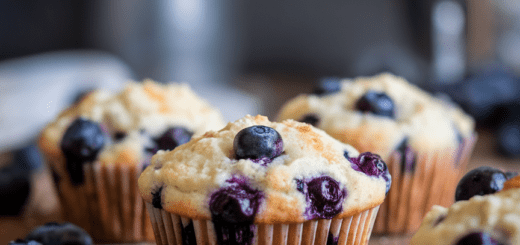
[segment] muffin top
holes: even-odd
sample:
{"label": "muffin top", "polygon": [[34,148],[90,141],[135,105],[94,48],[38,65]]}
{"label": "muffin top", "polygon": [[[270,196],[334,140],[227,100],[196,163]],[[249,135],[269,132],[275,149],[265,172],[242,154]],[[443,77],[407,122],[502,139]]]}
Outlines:
{"label": "muffin top", "polygon": [[[159,149],[172,149],[178,145],[187,142],[194,135],[200,135],[209,130],[222,128],[225,124],[219,111],[192,92],[188,85],[172,83],[165,85],[146,80],[141,83],[129,82],[121,92],[114,94],[107,91],[98,90],[91,92],[80,101],[65,110],[54,120],[47,125],[39,137],[38,144],[48,159],[53,159],[50,163],[59,164],[65,162],[91,162],[96,160],[103,164],[139,164],[150,159],[152,154]],[[59,172],[62,166],[55,166]]]}
{"label": "muffin top", "polygon": [[353,79],[343,79],[335,83],[331,81],[316,94],[303,94],[287,102],[279,112],[278,120],[292,119],[309,123],[323,130],[341,141],[352,145],[361,151],[371,151],[380,155],[385,159],[394,150],[404,143],[419,152],[441,150],[458,146],[463,139],[472,136],[474,128],[474,121],[457,106],[452,103],[433,96],[406,81],[402,78],[386,73],[371,77],[361,77]]}
{"label": "muffin top", "polygon": [[411,244],[447,244],[451,245],[458,244],[520,244],[520,190],[518,185],[514,188],[508,188],[493,194],[481,196],[477,195],[468,200],[457,202],[450,207],[446,208],[439,206],[434,206],[424,219],[417,233],[412,237]]}
{"label": "muffin top", "polygon": [[302,222],[308,219],[344,217],[353,215],[381,204],[390,185],[391,179],[385,164],[378,156],[370,153],[359,154],[357,150],[332,138],[322,131],[307,124],[288,119],[280,123],[269,121],[267,117],[258,115],[254,117],[248,115],[243,118],[229,124],[219,131],[210,131],[171,151],[159,151],[153,157],[150,165],[144,170],[139,179],[139,190],[145,201],[168,212],[196,219],[218,219],[233,223],[249,221],[259,223]]}

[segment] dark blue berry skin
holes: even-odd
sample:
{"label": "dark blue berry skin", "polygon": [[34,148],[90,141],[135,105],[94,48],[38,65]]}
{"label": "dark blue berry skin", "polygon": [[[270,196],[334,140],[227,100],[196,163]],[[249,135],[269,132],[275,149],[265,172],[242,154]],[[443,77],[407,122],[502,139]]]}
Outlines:
{"label": "dark blue berry skin", "polygon": [[239,159],[259,159],[266,158],[270,160],[280,155],[283,150],[283,142],[279,133],[272,128],[265,126],[258,125],[245,128],[238,132],[234,139],[233,145],[236,158]]}
{"label": "dark blue berry skin", "polygon": [[297,190],[304,194],[308,203],[305,215],[308,220],[317,218],[324,219],[331,219],[342,211],[342,204],[347,195],[345,188],[341,187],[337,181],[328,176],[321,176],[307,180],[302,180],[296,179]]}
{"label": "dark blue berry skin", "polygon": [[190,220],[189,224],[186,227],[182,227],[182,234],[181,232],[182,240],[182,245],[195,245],[197,244],[196,239],[193,222]]}
{"label": "dark blue berry skin", "polygon": [[339,237],[334,237],[332,233],[329,232],[329,234],[327,238],[327,242],[326,245],[338,245],[339,239]]}
{"label": "dark blue berry skin", "polygon": [[105,144],[105,137],[98,123],[81,118],[77,118],[66,130],[61,142],[61,149],[66,159],[66,166],[71,178],[71,182],[75,185],[79,185],[84,182],[83,164],[94,161]]}
{"label": "dark blue berry skin", "polygon": [[405,172],[413,173],[415,169],[416,161],[416,155],[415,155],[413,150],[412,149],[408,144],[408,138],[405,138],[399,145],[396,149],[401,155],[401,173],[407,173]]}
{"label": "dark blue berry skin", "polygon": [[498,148],[499,153],[505,156],[513,158],[520,156],[520,122],[515,121],[511,122],[508,121],[500,124],[497,130]]}
{"label": "dark blue berry skin", "polygon": [[258,210],[258,208],[263,198],[263,193],[250,187],[245,180],[235,177],[227,181],[230,185],[220,189],[211,195],[209,206],[217,238],[217,244],[253,244],[254,232],[254,226],[253,222]]}
{"label": "dark blue berry skin", "polygon": [[181,127],[171,127],[166,130],[160,137],[155,140],[157,144],[158,149],[161,150],[172,150],[179,146],[188,142],[189,142],[193,134],[193,133],[185,128]]}
{"label": "dark blue berry skin", "polygon": [[505,173],[507,180],[508,178],[508,180],[517,176],[519,174],[516,172],[507,172]]}
{"label": "dark blue berry skin", "polygon": [[304,116],[298,121],[303,122],[309,124],[315,127],[317,126],[320,120],[318,116],[315,114],[308,114]]}
{"label": "dark blue berry skin", "polygon": [[25,240],[33,240],[41,243],[45,245],[89,245],[93,244],[92,238],[90,236],[86,231],[79,227],[71,223],[66,222],[64,223],[56,223],[52,222],[38,227],[33,230],[26,236]]}
{"label": "dark blue berry skin", "polygon": [[30,240],[31,241],[27,241],[23,239],[17,239],[17,240],[9,242],[9,245],[42,245],[42,244],[36,241]]}
{"label": "dark blue berry skin", "polygon": [[211,195],[210,202],[210,210],[212,214],[213,220],[220,220],[229,223],[234,223],[253,222],[263,195],[260,191],[253,189],[245,183],[241,181],[234,181],[230,185],[219,190]]}
{"label": "dark blue berry skin", "polygon": [[327,77],[320,80],[316,88],[314,89],[313,94],[320,96],[335,93],[341,90],[341,85],[340,78],[334,77]]}
{"label": "dark blue berry skin", "polygon": [[466,235],[459,240],[456,244],[457,245],[506,245],[506,243],[503,243],[498,241],[494,239],[488,234],[484,232],[475,232]]}
{"label": "dark blue berry skin", "polygon": [[28,171],[39,169],[42,165],[42,159],[41,154],[38,148],[35,144],[31,144],[16,151],[15,150],[13,162],[20,168],[20,169]]}
{"label": "dark blue berry skin", "polygon": [[0,196],[3,201],[0,201],[0,216],[15,216],[20,215],[22,211],[25,204],[27,202],[30,191],[30,174],[28,170],[24,170],[17,168],[14,163],[0,169]]}
{"label": "dark blue berry skin", "polygon": [[153,192],[152,193],[152,205],[156,208],[162,209],[162,197],[161,199],[162,194],[163,186],[162,186],[158,188],[158,189]]}
{"label": "dark blue berry skin", "polygon": [[369,91],[363,95],[356,103],[356,109],[363,112],[370,112],[376,115],[382,116],[384,117],[395,118],[395,112],[393,100],[387,95],[385,93],[372,91]]}
{"label": "dark blue berry skin", "polygon": [[389,172],[385,162],[381,158],[379,155],[370,153],[371,152],[366,152],[361,154],[356,158],[350,158],[351,165],[354,170],[365,173],[367,176],[382,177],[386,182],[386,192],[387,194],[391,186],[391,176]]}
{"label": "dark blue berry skin", "polygon": [[455,196],[455,201],[468,200],[472,197],[476,195],[485,195],[494,193],[501,190],[503,187],[504,183],[507,179],[505,174],[501,170],[489,167],[484,166],[472,170],[462,177],[457,186]]}

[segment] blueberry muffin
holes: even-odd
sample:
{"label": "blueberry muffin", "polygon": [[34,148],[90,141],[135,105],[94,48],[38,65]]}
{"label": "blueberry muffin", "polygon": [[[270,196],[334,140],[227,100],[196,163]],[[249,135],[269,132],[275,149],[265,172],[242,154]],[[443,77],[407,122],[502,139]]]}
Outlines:
{"label": "blueberry muffin", "polygon": [[292,120],[287,120],[281,123],[271,122],[265,116],[247,116],[229,124],[219,131],[210,131],[171,151],[159,151],[153,156],[151,165],[144,170],[139,179],[139,190],[148,208],[154,229],[157,244],[223,244],[303,244],[312,240],[316,244],[367,244],[378,209],[391,186],[391,177],[384,163],[379,156],[368,152],[359,154],[357,150],[332,138],[324,132],[310,125]]}
{"label": "blueberry muffin", "polygon": [[356,148],[362,152],[367,151],[379,154],[388,165],[389,170],[393,177],[395,186],[380,209],[374,229],[374,233],[408,233],[416,230],[425,214],[434,204],[449,205],[453,202],[453,195],[457,181],[463,174],[476,138],[474,131],[474,121],[457,106],[447,100],[435,97],[398,77],[386,73],[375,76],[323,81],[313,94],[303,94],[287,102],[279,112],[278,120],[293,119],[313,125],[323,130],[333,137]]}
{"label": "blueberry muffin", "polygon": [[500,170],[488,167],[483,167],[468,172],[458,185],[456,198],[457,202],[448,208],[435,205],[424,219],[417,233],[412,237],[411,244],[456,244],[460,245],[469,244],[473,245],[484,244],[501,244],[505,245],[520,244],[520,197],[520,176],[510,178]]}
{"label": "blueberry muffin", "polygon": [[90,93],[81,100],[63,112],[42,131],[38,144],[54,174],[54,178],[61,201],[64,219],[80,226],[93,236],[97,242],[132,242],[146,240],[153,240],[153,232],[141,199],[137,193],[137,179],[142,170],[149,164],[152,155],[158,150],[170,150],[189,141],[192,136],[199,135],[208,130],[221,128],[225,125],[220,112],[194,94],[187,85],[175,83],[164,85],[148,80],[141,83],[129,82],[122,91],[116,94],[105,91],[97,90]]}

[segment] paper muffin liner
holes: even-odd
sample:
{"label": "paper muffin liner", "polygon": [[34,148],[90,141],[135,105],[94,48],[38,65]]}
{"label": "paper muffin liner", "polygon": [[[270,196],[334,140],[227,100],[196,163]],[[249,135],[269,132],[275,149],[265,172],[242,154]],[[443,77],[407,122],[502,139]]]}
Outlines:
{"label": "paper muffin liner", "polygon": [[141,170],[141,166],[121,165],[103,165],[96,162],[83,165],[84,177],[84,183],[77,185],[73,185],[68,176],[61,176],[55,172],[55,181],[60,201],[64,220],[75,224],[83,228],[91,235],[95,242],[129,242],[154,241],[153,230],[144,203],[138,191],[137,181]]}
{"label": "paper muffin liner", "polygon": [[[379,206],[378,206],[349,217],[338,219],[326,219],[314,220],[301,223],[279,224],[254,224],[254,236],[252,244],[259,245],[284,245],[317,244],[315,245],[328,244],[326,240],[330,237],[335,241],[329,244],[348,245],[367,244],[370,237]],[[200,220],[192,219],[169,213],[161,209],[153,207],[153,205],[145,202],[145,204],[149,213],[157,245],[183,245],[183,234],[194,232],[196,240],[196,244],[200,245],[205,244],[217,245],[217,238],[212,220]]]}
{"label": "paper muffin liner", "polygon": [[393,152],[386,161],[389,170],[392,177],[392,185],[381,207],[374,226],[374,234],[411,234],[418,230],[423,218],[433,205],[438,205],[447,207],[454,203],[455,190],[459,180],[464,174],[476,141],[478,136],[474,133],[471,137],[464,139],[458,148],[450,149],[440,152],[415,152],[416,161],[414,171],[408,171],[402,169],[401,163],[404,157],[398,152]]}

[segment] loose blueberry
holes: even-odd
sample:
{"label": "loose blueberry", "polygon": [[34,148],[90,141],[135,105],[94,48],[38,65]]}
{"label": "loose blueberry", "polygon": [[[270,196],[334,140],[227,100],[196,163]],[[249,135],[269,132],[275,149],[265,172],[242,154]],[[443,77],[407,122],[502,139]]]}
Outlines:
{"label": "loose blueberry", "polygon": [[329,232],[327,239],[327,241],[326,245],[338,245],[339,239],[339,237],[334,237],[334,235],[333,234]]}
{"label": "loose blueberry", "polygon": [[42,244],[36,241],[30,240],[31,241],[27,241],[23,239],[17,239],[17,240],[9,242],[9,245],[42,245]]}
{"label": "loose blueberry", "polygon": [[351,158],[351,165],[353,169],[357,171],[362,172],[369,176],[382,177],[386,182],[386,192],[387,194],[391,186],[391,176],[385,163],[379,155],[370,153],[371,152],[366,152],[361,154],[356,158]]}
{"label": "loose blueberry", "polygon": [[171,127],[173,128],[168,128],[165,133],[164,133],[156,140],[158,147],[158,149],[163,150],[172,150],[176,148],[178,146],[186,143],[189,142],[193,134],[192,132],[185,128],[181,127]]}
{"label": "loose blueberry", "polygon": [[156,208],[162,209],[162,197],[161,199],[163,187],[163,185],[156,190],[152,192],[152,205]]}
{"label": "loose blueberry", "polygon": [[0,169],[0,195],[3,201],[0,201],[0,216],[15,216],[19,215],[22,211],[25,204],[27,202],[30,190],[30,175],[28,170],[23,170],[16,167],[14,163]]}
{"label": "loose blueberry", "polygon": [[212,219],[229,223],[234,223],[253,222],[259,206],[260,205],[260,201],[263,196],[261,192],[250,187],[245,183],[236,181],[228,186],[221,189],[211,195],[209,207],[212,215]]}
{"label": "loose blueberry", "polygon": [[237,159],[259,159],[263,158],[272,159],[280,155],[283,150],[283,142],[279,133],[275,129],[265,126],[258,125],[245,128],[238,132],[234,139],[233,145],[235,154]]}
{"label": "loose blueberry", "polygon": [[520,156],[520,122],[505,122],[500,124],[497,131],[498,147],[498,151],[503,155],[509,157],[516,157]]}
{"label": "loose blueberry", "polygon": [[105,144],[105,138],[99,124],[92,121],[81,118],[77,118],[66,130],[61,142],[61,149],[66,159],[66,166],[71,178],[72,183],[76,185],[83,183],[84,178],[83,169],[83,164],[95,160],[98,154]]}
{"label": "loose blueberry", "polygon": [[412,149],[408,144],[408,138],[404,138],[402,142],[399,145],[396,150],[401,154],[401,173],[409,172],[413,173],[415,169],[416,161],[416,157],[413,150]]}
{"label": "loose blueberry", "polygon": [[86,231],[79,227],[71,223],[66,222],[61,224],[52,222],[38,227],[33,230],[26,236],[25,240],[33,240],[41,243],[47,245],[89,245],[93,244],[92,238],[90,236]]}
{"label": "loose blueberry", "polygon": [[310,215],[314,217],[329,219],[331,219],[336,215],[342,211],[342,207],[343,201],[346,196],[346,190],[340,187],[340,185],[337,181],[332,178],[328,176],[321,176],[313,179],[307,183],[307,189],[308,197],[310,201]]}
{"label": "loose blueberry", "polygon": [[507,180],[508,180],[517,176],[519,174],[516,172],[507,172],[505,173]]}
{"label": "loose blueberry", "polygon": [[498,241],[494,239],[488,234],[484,232],[475,232],[466,235],[459,240],[456,244],[457,245],[505,245],[505,243],[498,242]]}
{"label": "loose blueberry", "polygon": [[504,183],[507,179],[505,174],[501,170],[489,167],[484,166],[472,170],[462,177],[458,184],[456,188],[455,201],[468,200],[472,197],[476,195],[485,195],[494,193],[501,190],[503,187]]}
{"label": "loose blueberry", "polygon": [[189,224],[185,227],[182,227],[182,235],[181,233],[182,239],[182,245],[195,245],[197,244],[196,239],[193,222],[190,220]]}
{"label": "loose blueberry", "polygon": [[341,86],[340,79],[336,77],[327,77],[320,80],[316,88],[314,89],[313,94],[320,96],[323,95],[335,93],[341,90]]}
{"label": "loose blueberry", "polygon": [[42,165],[43,160],[42,159],[40,152],[35,144],[32,144],[15,151],[14,156],[13,163],[17,164],[18,168],[29,171],[30,170],[39,169]]}
{"label": "loose blueberry", "polygon": [[368,91],[357,101],[356,106],[357,109],[363,112],[370,112],[376,115],[387,117],[394,118],[394,104],[392,100],[389,96],[382,92]]}
{"label": "loose blueberry", "polygon": [[316,127],[320,121],[318,116],[315,114],[307,114],[302,118],[298,121],[303,122],[309,124]]}

